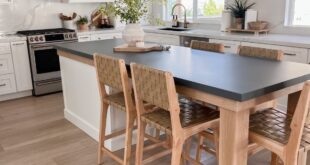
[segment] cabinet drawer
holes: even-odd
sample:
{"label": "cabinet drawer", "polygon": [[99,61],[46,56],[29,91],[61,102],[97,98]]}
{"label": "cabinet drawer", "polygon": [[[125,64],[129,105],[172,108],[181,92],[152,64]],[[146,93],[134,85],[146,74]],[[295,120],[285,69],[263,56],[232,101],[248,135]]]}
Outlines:
{"label": "cabinet drawer", "polygon": [[80,42],[84,42],[91,41],[91,36],[89,35],[80,35],[82,36],[78,36],[78,41]]}
{"label": "cabinet drawer", "polygon": [[244,46],[248,46],[264,48],[271,49],[279,50],[283,51],[284,55],[284,60],[287,61],[302,63],[308,63],[308,51],[307,49],[292,47],[280,46],[276,45],[262,44],[251,43],[243,42],[242,45]]}
{"label": "cabinet drawer", "polygon": [[161,44],[174,45],[180,45],[180,37],[175,35],[155,34],[157,33],[146,33],[145,36],[145,41],[148,42],[152,42]]}
{"label": "cabinet drawer", "polygon": [[15,79],[13,74],[6,74],[8,75],[4,75],[0,76],[0,95],[12,93],[16,92],[16,84]]}
{"label": "cabinet drawer", "polygon": [[13,63],[12,58],[10,54],[5,54],[7,55],[0,55],[0,75],[3,74],[13,73]]}
{"label": "cabinet drawer", "polygon": [[231,53],[236,54],[238,53],[238,49],[241,43],[237,41],[222,40],[214,39],[210,39],[209,42],[212,43],[216,43],[223,44],[224,46],[224,52],[227,53]]}
{"label": "cabinet drawer", "polygon": [[93,41],[100,40],[104,40],[117,38],[121,38],[122,36],[122,34],[120,33],[108,33],[110,34],[104,33],[106,34],[95,34],[91,35],[91,40]]}
{"label": "cabinet drawer", "polygon": [[10,54],[11,52],[10,43],[0,43],[0,55],[3,54]]}

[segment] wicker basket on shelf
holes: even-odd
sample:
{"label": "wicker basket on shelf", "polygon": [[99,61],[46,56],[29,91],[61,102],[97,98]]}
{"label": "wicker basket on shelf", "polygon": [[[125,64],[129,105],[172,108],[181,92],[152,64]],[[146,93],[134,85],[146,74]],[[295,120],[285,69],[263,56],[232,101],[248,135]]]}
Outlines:
{"label": "wicker basket on shelf", "polygon": [[248,25],[250,30],[263,30],[267,28],[268,24],[268,22],[264,21],[256,21],[254,22],[249,22]]}

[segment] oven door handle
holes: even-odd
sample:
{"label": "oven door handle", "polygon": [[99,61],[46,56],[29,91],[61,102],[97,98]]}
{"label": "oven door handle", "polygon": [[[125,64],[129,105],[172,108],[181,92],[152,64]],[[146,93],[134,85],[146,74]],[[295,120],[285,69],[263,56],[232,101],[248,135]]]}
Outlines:
{"label": "oven door handle", "polygon": [[38,50],[43,50],[50,49],[54,49],[54,47],[50,46],[46,46],[40,45],[42,46],[31,46],[31,49],[35,51]]}

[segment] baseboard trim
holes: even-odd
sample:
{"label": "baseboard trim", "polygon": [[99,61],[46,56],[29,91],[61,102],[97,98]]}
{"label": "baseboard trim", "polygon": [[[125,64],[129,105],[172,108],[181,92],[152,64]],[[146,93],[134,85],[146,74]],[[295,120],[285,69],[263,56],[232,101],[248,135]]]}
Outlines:
{"label": "baseboard trim", "polygon": [[32,90],[28,90],[30,91],[17,92],[17,93],[8,94],[0,96],[0,101],[6,101],[20,98],[30,96],[32,96]]}
{"label": "baseboard trim", "polygon": [[[83,131],[92,138],[98,142],[99,140],[99,130],[95,127],[75,114],[75,113],[70,110],[66,108],[64,109],[64,113],[65,119],[66,119],[72,123]],[[111,140],[107,140],[105,143],[105,145],[108,149],[112,149],[112,142]]]}

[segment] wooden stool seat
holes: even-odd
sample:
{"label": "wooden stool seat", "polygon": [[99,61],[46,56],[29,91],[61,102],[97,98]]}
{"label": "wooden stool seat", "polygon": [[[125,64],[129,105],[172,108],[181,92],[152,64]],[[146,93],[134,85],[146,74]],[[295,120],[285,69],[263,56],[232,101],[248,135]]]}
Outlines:
{"label": "wooden stool seat", "polygon": [[[287,144],[291,133],[291,127],[290,127],[293,116],[285,113],[279,110],[273,109],[268,109],[266,110],[258,112],[250,116],[250,131],[259,135],[266,137],[284,145]],[[300,148],[309,149],[310,147],[310,125],[305,125],[304,129],[303,130],[303,136],[302,136]]]}
{"label": "wooden stool seat", "polygon": [[116,107],[114,108],[124,111],[126,111],[126,107],[125,102],[124,94],[123,92],[119,92],[119,93],[112,94],[107,96],[103,99],[104,102],[112,106],[112,107]]}
{"label": "wooden stool seat", "polygon": [[[181,98],[183,99],[179,99],[180,109],[180,118],[181,126],[184,128],[192,126],[198,124],[211,121],[219,118],[219,111],[213,109],[205,106],[203,106],[195,102],[193,102],[185,98]],[[145,114],[141,116],[141,120],[146,123],[149,124],[154,127],[161,130],[168,134],[171,134],[172,129],[171,124],[171,119],[169,111],[167,111],[163,109],[158,109],[150,113]]]}

